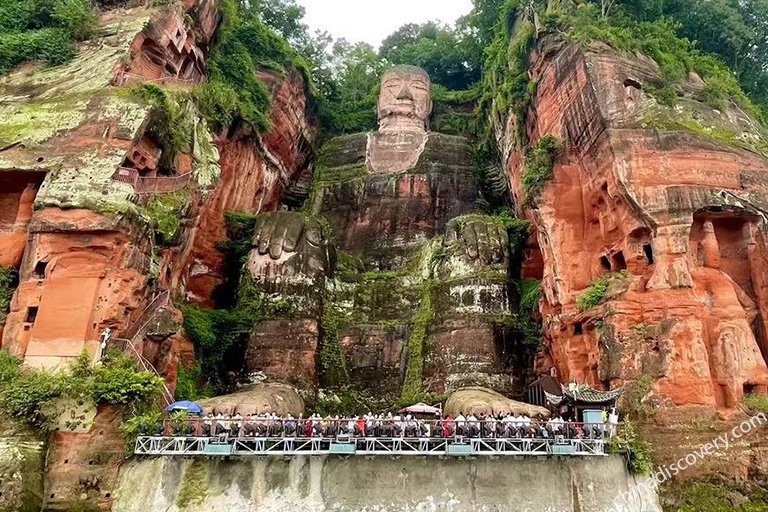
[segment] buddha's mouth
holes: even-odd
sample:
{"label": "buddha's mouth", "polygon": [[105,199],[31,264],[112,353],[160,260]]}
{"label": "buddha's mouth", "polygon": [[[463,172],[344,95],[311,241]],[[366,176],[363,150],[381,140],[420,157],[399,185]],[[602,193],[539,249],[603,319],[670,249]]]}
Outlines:
{"label": "buddha's mouth", "polygon": [[388,116],[393,115],[411,115],[415,114],[416,110],[416,106],[414,102],[410,101],[402,101],[395,104],[389,105],[383,109],[383,113]]}

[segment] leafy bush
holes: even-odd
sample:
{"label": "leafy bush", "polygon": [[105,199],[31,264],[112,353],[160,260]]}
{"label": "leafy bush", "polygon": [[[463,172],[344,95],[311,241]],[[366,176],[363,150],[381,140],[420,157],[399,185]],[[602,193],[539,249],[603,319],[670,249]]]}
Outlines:
{"label": "leafy bush", "polygon": [[586,311],[595,307],[603,301],[609,286],[609,280],[607,276],[597,280],[582,294],[578,297],[577,301],[578,307],[580,311]]}
{"label": "leafy bush", "polygon": [[542,295],[542,284],[540,280],[528,278],[523,278],[519,284],[519,295],[520,295],[517,327],[523,338],[523,342],[527,347],[538,348],[543,340],[543,331],[539,309],[539,305]]}
{"label": "leafy bush", "polygon": [[254,70],[265,69],[281,73],[296,71],[303,75],[309,90],[313,88],[309,63],[271,28],[257,17],[248,12],[248,7],[233,0],[222,0],[217,7],[223,18],[215,46],[208,59],[208,81],[193,92],[201,113],[205,116],[211,127],[217,130],[232,125],[235,120],[240,119],[262,133],[271,130],[271,122],[269,117],[270,93],[264,84],[257,79]]}
{"label": "leafy bush", "polygon": [[0,320],[2,320],[9,309],[11,300],[18,281],[18,274],[16,270],[10,267],[0,267]]}
{"label": "leafy bush", "polygon": [[190,152],[193,138],[193,125],[189,110],[189,97],[185,92],[173,91],[148,82],[137,87],[134,91],[136,95],[149,103],[153,108],[147,132],[159,143],[163,150],[159,166],[162,172],[172,174],[176,155],[180,152]]}
{"label": "leafy bush", "polygon": [[547,182],[553,177],[553,172],[555,163],[562,149],[562,144],[556,137],[549,135],[545,135],[534,145],[527,150],[526,155],[525,166],[522,172],[522,183],[526,198],[526,203],[531,204],[538,198]]}
{"label": "leafy bush", "polygon": [[136,443],[136,439],[141,435],[156,435],[162,433],[162,414],[158,411],[152,411],[147,413],[133,416],[123,421],[120,427],[125,439],[126,447],[126,451],[132,451]]}
{"label": "leafy bush", "polygon": [[480,149],[495,151],[496,144],[493,125],[502,123],[510,110],[516,117],[517,141],[523,144],[524,123],[525,115],[534,92],[533,85],[528,76],[528,67],[529,53],[534,42],[535,30],[530,22],[521,23],[514,33],[515,23],[523,10],[521,0],[505,0],[498,10],[493,41],[485,50],[486,59],[483,70],[482,94],[477,110],[482,128],[480,132]]}
{"label": "leafy bush", "polygon": [[82,41],[92,36],[96,25],[96,16],[93,8],[89,0],[59,0],[54,7],[53,16],[60,26],[68,30],[72,38],[78,41]]}
{"label": "leafy bush", "polygon": [[652,450],[649,444],[642,440],[637,432],[634,424],[629,417],[624,417],[624,431],[615,437],[611,439],[608,448],[609,453],[624,453],[626,458],[626,463],[628,471],[633,475],[638,476],[645,476],[650,474],[654,466]]}
{"label": "leafy bush", "polygon": [[5,0],[0,6],[0,72],[5,72],[25,62],[40,60],[49,65],[59,65],[73,58],[75,51],[75,41],[83,40],[91,36],[96,23],[96,18],[90,0]]}
{"label": "leafy bush", "polygon": [[161,378],[148,372],[137,371],[132,361],[125,356],[110,354],[104,360],[102,365],[91,367],[89,357],[84,353],[65,369],[54,373],[44,370],[21,367],[21,361],[0,350],[0,405],[9,414],[41,427],[46,427],[49,418],[45,415],[45,407],[62,398],[74,398],[84,400],[92,399],[98,404],[133,406],[146,405],[159,397],[163,384]]}
{"label": "leafy bush", "polygon": [[177,371],[177,379],[176,383],[175,396],[177,400],[198,400],[211,397],[215,393],[207,386],[200,387],[200,383],[203,381],[202,368],[198,361],[194,366],[188,368],[180,364]]}
{"label": "leafy bush", "polygon": [[153,373],[137,371],[134,362],[125,356],[109,354],[105,359],[104,364],[93,367],[90,387],[93,398],[97,404],[112,405],[124,405],[139,402],[144,402],[158,396],[163,390],[163,380]]}
{"label": "leafy bush", "polygon": [[745,396],[743,400],[743,404],[750,412],[754,413],[758,413],[760,412],[768,414],[768,397],[762,395],[750,394]]}
{"label": "leafy bush", "polygon": [[157,242],[162,245],[173,245],[177,239],[181,229],[181,221],[183,217],[183,212],[189,203],[190,199],[189,191],[183,190],[171,194],[153,195],[148,200],[144,210],[151,220],[153,221]]}
{"label": "leafy bush", "polygon": [[626,279],[630,276],[626,270],[615,272],[602,277],[596,281],[583,293],[578,297],[577,302],[580,311],[586,311],[595,307],[603,302],[609,289],[611,282],[615,280],[622,280]]}

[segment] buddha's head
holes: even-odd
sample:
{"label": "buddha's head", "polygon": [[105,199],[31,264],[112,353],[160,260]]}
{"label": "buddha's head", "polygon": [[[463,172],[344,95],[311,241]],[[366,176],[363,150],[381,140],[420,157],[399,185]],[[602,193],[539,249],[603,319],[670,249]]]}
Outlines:
{"label": "buddha's head", "polygon": [[423,132],[427,130],[429,117],[432,111],[431,82],[429,75],[422,69],[414,66],[402,65],[391,69],[383,74],[381,85],[381,90],[378,102],[378,119],[380,131],[408,131]]}

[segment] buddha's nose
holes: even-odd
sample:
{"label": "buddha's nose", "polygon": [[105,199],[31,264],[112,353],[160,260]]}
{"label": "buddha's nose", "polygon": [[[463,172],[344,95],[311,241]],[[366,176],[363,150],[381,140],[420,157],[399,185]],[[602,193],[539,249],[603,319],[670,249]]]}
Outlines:
{"label": "buddha's nose", "polygon": [[403,86],[399,92],[396,97],[397,100],[412,100],[414,99],[410,90],[410,87],[407,85],[403,85]]}

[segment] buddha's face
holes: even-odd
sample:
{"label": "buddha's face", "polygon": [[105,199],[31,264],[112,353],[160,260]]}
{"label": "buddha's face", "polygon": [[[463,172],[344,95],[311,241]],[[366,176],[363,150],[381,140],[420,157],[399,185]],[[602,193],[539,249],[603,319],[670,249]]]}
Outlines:
{"label": "buddha's face", "polygon": [[428,124],[428,120],[432,110],[432,104],[430,88],[431,82],[426,72],[412,66],[399,66],[387,72],[383,75],[378,105],[379,131],[426,131]]}

